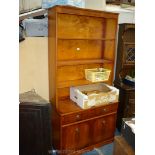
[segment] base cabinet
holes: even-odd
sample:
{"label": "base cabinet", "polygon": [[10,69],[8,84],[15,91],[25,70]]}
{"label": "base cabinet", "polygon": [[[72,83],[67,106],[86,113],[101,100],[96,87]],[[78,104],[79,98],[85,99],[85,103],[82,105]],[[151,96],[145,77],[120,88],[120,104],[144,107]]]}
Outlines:
{"label": "base cabinet", "polygon": [[28,102],[26,103],[20,103],[19,108],[19,154],[22,155],[49,155],[52,148],[51,139],[50,116],[50,104],[48,103],[38,103]]}
{"label": "base cabinet", "polygon": [[[75,154],[77,155],[91,150],[96,147],[98,147],[111,142],[113,141],[116,124],[116,120],[117,114],[116,116],[117,107],[118,103],[115,103],[109,106],[103,106],[99,107],[93,110],[97,112],[101,110],[102,109],[109,109],[109,113],[105,112],[105,114],[97,116],[98,115],[94,115],[94,117],[89,117],[89,114],[88,117],[84,120],[80,120],[73,123],[67,123],[67,121],[60,126],[59,136],[55,137],[53,135],[53,144],[55,144],[54,142],[56,141],[57,137],[61,137],[60,138],[59,144],[54,146],[55,147],[54,149],[58,150],[58,154],[61,155],[71,155]],[[88,113],[89,110],[85,110],[81,113]],[[62,118],[60,115],[59,119],[62,120]],[[92,108],[90,112],[93,112]],[[77,116],[77,113],[73,115]],[[56,146],[60,146],[59,148]]]}

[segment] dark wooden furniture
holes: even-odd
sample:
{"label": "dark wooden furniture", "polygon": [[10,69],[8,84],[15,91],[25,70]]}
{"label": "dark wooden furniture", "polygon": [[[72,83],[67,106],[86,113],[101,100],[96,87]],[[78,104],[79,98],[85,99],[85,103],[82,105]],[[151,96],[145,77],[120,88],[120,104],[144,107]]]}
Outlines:
{"label": "dark wooden furniture", "polygon": [[123,118],[134,117],[135,115],[135,88],[124,84],[119,82],[117,83],[115,80],[114,85],[114,86],[118,88],[120,90],[119,95],[119,102],[117,114],[117,121],[116,125],[118,130],[121,131],[122,119]]}
{"label": "dark wooden furniture", "polygon": [[124,4],[131,5],[135,5],[135,0],[106,0],[106,4],[112,4],[119,5]]}
{"label": "dark wooden furniture", "polygon": [[135,155],[135,153],[131,146],[130,146],[122,136],[115,136],[114,143],[114,148],[113,155]]}
{"label": "dark wooden furniture", "polygon": [[72,101],[69,99],[69,90],[70,86],[75,86],[79,85],[90,84],[91,82],[86,80],[84,74],[84,69],[102,67],[111,69],[111,74],[109,80],[105,82],[112,85],[115,54],[115,47],[117,26],[118,14],[92,10],[66,6],[56,6],[48,10],[49,18],[49,35],[48,39],[49,51],[49,82],[50,100],[52,104],[52,120],[53,134],[52,139],[54,148],[58,151],[59,154],[81,154],[81,153],[111,142],[113,141],[115,128],[117,107],[118,103],[115,103],[98,107],[94,107],[89,109],[83,110]]}
{"label": "dark wooden furniture", "polygon": [[50,104],[46,101],[36,94],[32,92],[28,92],[20,95],[19,114],[19,154],[22,155],[48,155],[52,154],[51,134],[51,122],[50,115],[51,117],[50,110]]}
{"label": "dark wooden furniture", "polygon": [[118,45],[117,52],[116,74],[115,77],[114,86],[118,88],[120,90],[120,94],[119,99],[120,100],[118,108],[117,123],[117,127],[119,131],[121,130],[122,118],[125,117],[134,117],[135,113],[135,87],[130,85],[124,84],[123,81],[126,75],[134,76],[133,75],[135,71],[135,25],[133,24],[120,24],[119,27]]}

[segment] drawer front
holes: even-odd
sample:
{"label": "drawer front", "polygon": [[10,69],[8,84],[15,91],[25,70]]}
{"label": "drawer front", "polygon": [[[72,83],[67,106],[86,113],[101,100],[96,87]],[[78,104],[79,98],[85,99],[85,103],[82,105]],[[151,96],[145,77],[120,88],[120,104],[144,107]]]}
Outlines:
{"label": "drawer front", "polygon": [[89,115],[83,112],[77,112],[79,113],[70,114],[62,117],[62,124],[67,124],[80,121],[88,118],[88,116],[86,115]]}
{"label": "drawer front", "polygon": [[84,110],[80,112],[75,113],[63,116],[62,119],[62,125],[63,125],[76,122],[81,121],[87,119],[88,119],[102,115],[105,115],[112,112],[116,112],[117,110],[118,103],[113,103],[111,104],[102,106],[90,109]]}

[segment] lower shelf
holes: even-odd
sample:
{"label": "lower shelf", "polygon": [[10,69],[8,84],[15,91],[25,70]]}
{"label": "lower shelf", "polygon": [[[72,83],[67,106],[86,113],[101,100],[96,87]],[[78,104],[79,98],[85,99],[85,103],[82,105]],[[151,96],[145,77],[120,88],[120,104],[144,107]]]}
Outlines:
{"label": "lower shelf", "polygon": [[103,82],[107,84],[108,84],[108,81],[104,81],[94,82],[89,81],[85,79],[80,79],[82,80],[75,80],[67,81],[63,81],[58,83],[58,88],[64,88],[68,87],[73,86],[85,85],[95,83],[99,83]]}
{"label": "lower shelf", "polygon": [[92,59],[88,60],[70,60],[58,61],[58,66],[67,66],[74,65],[87,64],[100,63],[104,63],[108,64],[109,63],[113,63],[113,60],[99,59]]}

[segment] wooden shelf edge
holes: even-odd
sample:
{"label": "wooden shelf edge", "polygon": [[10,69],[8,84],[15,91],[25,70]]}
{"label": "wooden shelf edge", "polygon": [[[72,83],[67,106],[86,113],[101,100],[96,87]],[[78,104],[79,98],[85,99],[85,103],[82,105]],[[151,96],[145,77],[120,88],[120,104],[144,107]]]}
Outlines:
{"label": "wooden shelf edge", "polygon": [[[58,106],[59,104],[57,111],[58,109],[58,113],[62,116],[64,116],[70,114],[74,114],[76,112],[89,111],[93,109],[97,109],[101,107],[107,106],[111,106],[113,104],[117,104],[118,107],[118,102],[111,103],[103,105],[95,106],[91,107],[87,109],[83,109],[81,108],[74,102],[69,98],[67,99],[58,101]],[[110,114],[113,113],[117,113],[115,112],[110,112]],[[110,115],[108,114],[103,114],[106,115]],[[64,107],[68,107],[67,109]],[[101,116],[96,116],[99,117]]]}
{"label": "wooden shelf edge", "polygon": [[67,81],[59,82],[58,84],[58,88],[57,86],[58,90],[60,88],[66,88],[72,86],[86,85],[89,84],[101,83],[105,82],[103,83],[107,83],[108,81],[109,80],[104,81],[94,82],[89,81],[85,79],[80,79],[82,80],[75,80]]}
{"label": "wooden shelf edge", "polygon": [[93,59],[91,60],[70,60],[58,61],[57,66],[65,66],[78,65],[87,64],[100,63],[104,63],[108,64],[109,63],[113,63],[113,61],[112,60],[100,59]]}
{"label": "wooden shelf edge", "polygon": [[61,37],[56,38],[58,39],[62,40],[60,39],[65,40],[104,40],[102,41],[106,40],[105,41],[111,40],[115,40],[115,38],[73,38]]}

